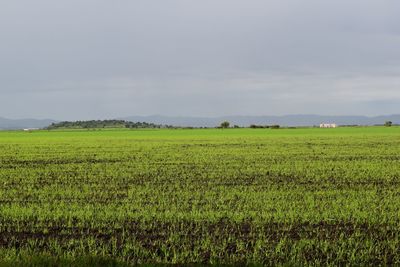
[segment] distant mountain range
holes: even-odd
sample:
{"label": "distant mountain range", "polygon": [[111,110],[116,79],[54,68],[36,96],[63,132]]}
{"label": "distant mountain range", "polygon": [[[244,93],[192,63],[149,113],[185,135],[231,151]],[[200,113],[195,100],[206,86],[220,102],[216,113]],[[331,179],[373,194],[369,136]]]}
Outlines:
{"label": "distant mountain range", "polygon": [[[334,116],[312,115],[295,115],[273,116],[233,116],[211,117],[174,117],[157,115],[151,116],[134,116],[119,118],[120,119],[135,122],[144,122],[158,124],[178,126],[189,127],[213,127],[217,126],[223,121],[229,121],[231,125],[248,126],[252,124],[263,125],[270,125],[277,124],[283,126],[311,126],[318,125],[321,123],[335,123],[339,125],[372,125],[383,124],[387,121],[391,121],[395,124],[400,124],[400,114],[396,115],[387,115],[371,117],[363,116]],[[11,129],[38,128],[43,128],[48,126],[52,123],[55,123],[59,121],[48,119],[41,120],[35,119],[6,119],[0,117],[0,129],[4,130]]]}
{"label": "distant mountain range", "polygon": [[30,128],[42,128],[47,126],[54,122],[57,122],[54,120],[46,119],[42,120],[34,119],[8,119],[0,117],[0,129],[3,130],[19,129]]}

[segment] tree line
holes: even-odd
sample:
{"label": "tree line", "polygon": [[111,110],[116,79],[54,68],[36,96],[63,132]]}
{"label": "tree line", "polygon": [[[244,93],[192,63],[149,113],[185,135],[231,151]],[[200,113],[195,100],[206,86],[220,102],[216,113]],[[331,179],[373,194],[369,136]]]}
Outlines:
{"label": "tree line", "polygon": [[86,121],[65,121],[61,122],[53,123],[45,129],[51,130],[54,129],[79,129],[100,128],[173,128],[172,126],[166,125],[157,124],[145,122],[134,122],[122,120],[90,120]]}

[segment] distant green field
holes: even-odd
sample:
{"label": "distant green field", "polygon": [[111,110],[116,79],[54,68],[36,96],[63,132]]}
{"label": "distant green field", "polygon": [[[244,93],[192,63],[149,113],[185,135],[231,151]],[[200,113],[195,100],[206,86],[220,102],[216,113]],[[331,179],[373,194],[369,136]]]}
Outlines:
{"label": "distant green field", "polygon": [[31,132],[15,131],[0,132],[0,259],[0,263],[78,265],[98,264],[183,263],[290,265],[357,265],[400,264],[400,127],[360,127],[354,128],[320,129],[316,128],[290,129],[103,130],[35,131]]}

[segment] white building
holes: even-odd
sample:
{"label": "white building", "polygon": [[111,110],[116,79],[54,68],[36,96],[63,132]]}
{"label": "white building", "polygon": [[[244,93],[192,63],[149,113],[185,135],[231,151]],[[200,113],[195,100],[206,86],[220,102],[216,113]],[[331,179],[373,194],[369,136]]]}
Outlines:
{"label": "white building", "polygon": [[22,129],[27,132],[28,132],[36,130],[39,130],[39,128],[24,128],[26,129]]}
{"label": "white building", "polygon": [[333,123],[322,123],[321,125],[320,123],[320,128],[337,128],[337,124]]}

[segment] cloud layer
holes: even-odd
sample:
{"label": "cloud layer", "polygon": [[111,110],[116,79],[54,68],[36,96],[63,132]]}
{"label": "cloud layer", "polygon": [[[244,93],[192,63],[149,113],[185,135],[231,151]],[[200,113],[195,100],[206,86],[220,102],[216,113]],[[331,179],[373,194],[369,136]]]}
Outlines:
{"label": "cloud layer", "polygon": [[84,0],[54,1],[49,0],[27,1],[20,0],[0,3],[0,111],[0,116],[15,118],[26,117],[65,119],[109,118],[133,115],[146,115],[155,114],[193,116],[252,115],[274,115],[300,113],[330,114],[334,115],[353,114],[370,115],[400,113],[400,21],[398,1],[346,0],[329,1],[309,0],[301,1],[229,0],[167,0],[163,1],[145,0],[128,1]]}

